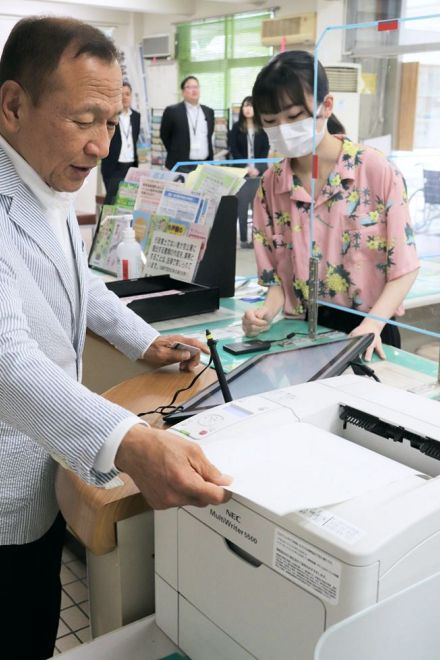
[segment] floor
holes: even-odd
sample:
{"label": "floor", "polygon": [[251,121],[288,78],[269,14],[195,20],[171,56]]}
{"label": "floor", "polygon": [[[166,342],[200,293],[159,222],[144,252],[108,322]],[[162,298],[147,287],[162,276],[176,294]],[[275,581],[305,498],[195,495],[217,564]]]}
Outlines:
{"label": "floor", "polygon": [[61,572],[62,593],[61,614],[54,656],[73,648],[91,639],[89,623],[89,608],[86,566],[84,560],[79,558],[67,545],[63,551],[63,560]]}

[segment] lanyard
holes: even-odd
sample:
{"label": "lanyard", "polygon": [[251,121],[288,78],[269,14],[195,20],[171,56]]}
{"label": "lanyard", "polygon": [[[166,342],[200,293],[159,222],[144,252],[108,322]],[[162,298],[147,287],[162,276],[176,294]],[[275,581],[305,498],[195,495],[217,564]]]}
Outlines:
{"label": "lanyard", "polygon": [[197,128],[200,110],[200,106],[198,106],[195,121],[194,123],[192,122],[190,113],[189,112],[187,108],[187,114],[188,120],[191,126],[193,133],[194,137],[196,134]]}
{"label": "lanyard", "polygon": [[120,119],[119,126],[128,144],[130,140],[131,126],[130,116],[128,116],[128,125],[127,130],[125,129],[124,124]]}
{"label": "lanyard", "polygon": [[247,132],[247,151],[248,149],[247,157],[249,158],[253,158],[254,156],[254,146],[255,132],[249,133],[251,132]]}

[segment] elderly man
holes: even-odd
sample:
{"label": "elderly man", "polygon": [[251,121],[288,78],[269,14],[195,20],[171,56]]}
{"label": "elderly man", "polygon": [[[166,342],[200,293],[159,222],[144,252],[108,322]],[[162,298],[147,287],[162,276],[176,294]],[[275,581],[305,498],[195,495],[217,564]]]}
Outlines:
{"label": "elderly man", "polygon": [[[162,337],[123,305],[97,278],[90,277],[72,205],[72,198],[98,160],[106,156],[121,110],[121,73],[113,43],[98,30],[73,19],[34,17],[17,22],[7,41],[0,62],[0,372],[0,620],[2,657],[35,660],[51,657],[57,629],[60,603],[59,571],[64,527],[55,501],[54,482],[57,460],[90,483],[103,486],[119,469],[130,474],[152,508],[162,508],[188,503],[199,505],[224,501],[227,479],[208,462],[197,446],[166,432],[151,429],[122,408],[101,398],[80,384],[81,362],[86,326],[107,339],[131,359],[142,358],[156,365],[180,362],[183,369],[192,369],[196,362],[188,353],[170,348],[177,337]],[[180,338],[203,349],[203,344]]]}

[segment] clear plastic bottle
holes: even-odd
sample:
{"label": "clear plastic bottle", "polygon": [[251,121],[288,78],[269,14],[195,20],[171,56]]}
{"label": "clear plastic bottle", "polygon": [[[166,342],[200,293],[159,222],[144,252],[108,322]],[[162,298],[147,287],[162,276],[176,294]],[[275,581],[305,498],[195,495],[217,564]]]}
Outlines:
{"label": "clear plastic bottle", "polygon": [[140,245],[135,239],[135,230],[131,227],[126,227],[122,233],[122,241],[117,248],[117,263],[118,279],[123,280],[141,278],[144,265],[144,256]]}

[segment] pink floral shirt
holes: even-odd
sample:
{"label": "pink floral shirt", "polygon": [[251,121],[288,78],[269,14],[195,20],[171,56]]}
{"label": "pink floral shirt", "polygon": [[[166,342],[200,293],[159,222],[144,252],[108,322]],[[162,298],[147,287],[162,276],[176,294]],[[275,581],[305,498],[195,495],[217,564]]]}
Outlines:
{"label": "pink floral shirt", "polygon": [[[318,258],[319,299],[362,311],[370,311],[387,283],[417,269],[419,265],[408,208],[405,182],[400,172],[378,151],[367,146],[355,144],[343,136],[337,136],[342,142],[341,155],[315,203],[313,254]],[[284,311],[286,315],[299,315],[303,313],[308,299],[310,216],[311,196],[302,186],[299,178],[291,171],[290,160],[286,159],[266,171],[254,202],[253,236],[260,284],[267,285],[281,285],[285,296]],[[395,313],[403,314],[402,304]]]}

